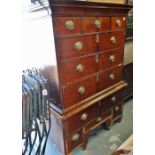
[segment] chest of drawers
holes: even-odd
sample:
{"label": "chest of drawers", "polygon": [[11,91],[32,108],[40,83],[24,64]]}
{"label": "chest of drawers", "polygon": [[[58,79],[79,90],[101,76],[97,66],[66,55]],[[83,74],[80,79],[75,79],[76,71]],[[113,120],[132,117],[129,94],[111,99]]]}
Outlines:
{"label": "chest of drawers", "polygon": [[52,18],[55,46],[55,51],[52,52],[53,65],[45,67],[43,71],[44,76],[49,80],[49,94],[52,105],[51,103],[52,128],[50,136],[52,140],[63,155],[69,155],[76,147],[83,146],[85,149],[88,139],[89,133],[94,129],[104,124],[107,129],[111,128],[112,124],[116,121],[120,121],[122,116],[123,103],[124,97],[122,90],[128,85],[123,81],[122,74],[122,68],[125,38],[126,20],[126,15],[130,8],[128,5],[122,5],[74,1],[65,1],[51,0],[50,5],[52,12]]}

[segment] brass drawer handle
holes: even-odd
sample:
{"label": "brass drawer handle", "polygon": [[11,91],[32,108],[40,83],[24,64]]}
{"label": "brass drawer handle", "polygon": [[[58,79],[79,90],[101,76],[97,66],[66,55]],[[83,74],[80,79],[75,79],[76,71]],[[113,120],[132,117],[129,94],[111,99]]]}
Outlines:
{"label": "brass drawer handle", "polygon": [[83,48],[83,43],[79,41],[74,44],[74,48],[79,51],[80,50]]}
{"label": "brass drawer handle", "polygon": [[78,91],[81,95],[85,93],[85,87],[81,86],[80,86],[78,90]]}
{"label": "brass drawer handle", "polygon": [[119,109],[119,107],[117,105],[115,108],[115,111],[118,111]]}
{"label": "brass drawer handle", "polygon": [[115,62],[115,56],[114,55],[110,55],[109,60],[111,62]]}
{"label": "brass drawer handle", "polygon": [[114,95],[111,99],[112,102],[115,102],[116,101],[116,97]]}
{"label": "brass drawer handle", "polygon": [[116,26],[119,27],[121,26],[121,20],[119,19],[117,19],[115,23]]}
{"label": "brass drawer handle", "polygon": [[75,25],[73,21],[72,20],[68,20],[65,22],[65,26],[67,30],[73,30]]}
{"label": "brass drawer handle", "polygon": [[84,66],[82,64],[78,64],[80,65],[77,65],[76,70],[78,72],[83,72],[84,70]]}
{"label": "brass drawer handle", "polygon": [[110,80],[114,80],[115,79],[115,75],[114,74],[110,74],[109,77]]}
{"label": "brass drawer handle", "polygon": [[99,117],[95,120],[98,122],[100,122],[102,119],[102,117]]}
{"label": "brass drawer handle", "polygon": [[112,36],[110,39],[111,43],[113,44],[117,43],[115,42],[117,41],[115,36]]}
{"label": "brass drawer handle", "polygon": [[101,28],[101,22],[99,20],[95,20],[95,24],[96,28],[99,28],[97,29]]}
{"label": "brass drawer handle", "polygon": [[88,116],[88,114],[87,113],[83,113],[80,118],[82,121],[86,120]]}
{"label": "brass drawer handle", "polygon": [[72,137],[72,141],[76,141],[79,140],[80,136],[78,133],[74,134]]}

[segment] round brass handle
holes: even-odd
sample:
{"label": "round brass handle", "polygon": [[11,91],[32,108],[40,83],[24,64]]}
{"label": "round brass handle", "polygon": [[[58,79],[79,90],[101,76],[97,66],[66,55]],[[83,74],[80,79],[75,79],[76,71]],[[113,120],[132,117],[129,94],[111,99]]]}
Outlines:
{"label": "round brass handle", "polygon": [[119,109],[118,105],[117,107],[116,105],[115,110],[118,111]]}
{"label": "round brass handle", "polygon": [[119,19],[117,19],[115,23],[116,26],[119,27],[121,26],[121,20]]}
{"label": "round brass handle", "polygon": [[95,120],[98,122],[100,122],[102,119],[102,117],[99,117]]}
{"label": "round brass handle", "polygon": [[110,80],[114,80],[115,79],[115,75],[114,74],[110,74],[109,77]]}
{"label": "round brass handle", "polygon": [[112,102],[115,102],[116,101],[116,97],[114,95],[111,99]]}
{"label": "round brass handle", "polygon": [[96,28],[101,28],[101,22],[99,20],[95,20],[95,24]]}
{"label": "round brass handle", "polygon": [[76,70],[78,72],[83,72],[84,70],[84,66],[82,64],[78,64],[80,65],[77,65]]}
{"label": "round brass handle", "polygon": [[116,41],[116,37],[112,36],[110,39],[111,43],[114,44],[115,44],[117,40]]}
{"label": "round brass handle", "polygon": [[115,62],[115,56],[114,55],[110,55],[109,60],[111,62]]}
{"label": "round brass handle", "polygon": [[73,21],[72,20],[68,20],[65,22],[65,26],[67,30],[73,30],[75,25]]}
{"label": "round brass handle", "polygon": [[78,91],[81,95],[85,93],[85,87],[81,86],[80,86],[78,90]]}
{"label": "round brass handle", "polygon": [[74,134],[72,137],[72,141],[76,141],[79,140],[80,136],[78,133]]}
{"label": "round brass handle", "polygon": [[74,44],[74,48],[79,51],[80,50],[83,48],[83,43],[79,41]]}
{"label": "round brass handle", "polygon": [[88,114],[87,113],[83,113],[80,118],[82,121],[86,120],[88,116]]}

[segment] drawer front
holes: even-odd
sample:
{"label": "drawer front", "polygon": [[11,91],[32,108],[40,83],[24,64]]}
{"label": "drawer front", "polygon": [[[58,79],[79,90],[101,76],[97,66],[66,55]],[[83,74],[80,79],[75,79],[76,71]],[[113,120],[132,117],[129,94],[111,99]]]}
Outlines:
{"label": "drawer front", "polygon": [[100,75],[100,88],[101,90],[106,88],[122,80],[122,65],[120,66],[118,66],[114,68],[110,69],[106,71],[101,72]]}
{"label": "drawer front", "polygon": [[62,60],[69,59],[82,56],[87,55],[92,53],[97,52],[96,36],[94,35],[89,35],[85,36],[79,36],[75,37],[61,38],[57,39],[56,43],[56,47],[58,60]]}
{"label": "drawer front", "polygon": [[111,17],[111,29],[114,30],[121,30],[125,29],[126,25],[126,17],[124,16],[120,16],[122,17]]}
{"label": "drawer front", "polygon": [[119,49],[106,52],[100,55],[100,70],[107,69],[105,68],[110,68],[116,66],[120,64],[122,64],[123,60],[123,55],[124,51],[123,53],[123,48]]}
{"label": "drawer front", "polygon": [[108,17],[83,17],[82,24],[83,22],[83,32],[86,33],[96,32],[100,32],[108,30],[110,30],[110,18]]}
{"label": "drawer front", "polygon": [[96,117],[94,120],[87,124],[84,128],[84,132],[86,133],[92,130],[97,126],[101,124],[111,117],[112,119],[112,111],[110,110],[106,112],[100,116]]}
{"label": "drawer front", "polygon": [[72,150],[81,144],[82,144],[83,140],[83,134],[82,130],[79,130],[69,136],[68,141],[68,152],[72,151]]}
{"label": "drawer front", "polygon": [[53,21],[53,24],[55,31],[56,36],[71,35],[78,34],[82,33],[82,25],[81,18],[79,17],[55,17]]}
{"label": "drawer front", "polygon": [[114,119],[122,115],[122,112],[123,108],[122,110],[123,106],[122,108],[123,104],[121,103],[117,105],[113,108],[113,119]]}
{"label": "drawer front", "polygon": [[67,121],[68,134],[69,134],[75,131],[80,128],[87,123],[97,117],[97,115],[99,115],[101,110],[99,109],[101,109],[101,105],[99,103],[95,103],[97,104],[90,106],[92,107],[89,107],[81,112],[69,118]]}
{"label": "drawer front", "polygon": [[67,84],[65,83],[71,82],[78,79],[89,75],[97,72],[98,68],[98,60],[94,54],[93,56],[91,56],[79,59],[74,60],[59,64],[60,66],[59,65],[60,73],[60,80],[62,84]]}
{"label": "drawer front", "polygon": [[125,36],[125,32],[123,31],[119,31],[121,32],[114,32],[103,34],[100,35],[99,38],[100,36],[99,41],[99,51],[101,51],[109,49],[117,48],[123,46],[124,46]]}
{"label": "drawer front", "polygon": [[93,74],[95,75],[92,75],[88,77],[66,86],[62,89],[64,89],[63,92],[64,108],[67,108],[71,106],[76,104],[77,102],[81,101],[86,98],[92,95],[98,91],[99,87],[99,82],[97,76],[98,78],[97,74]]}
{"label": "drawer front", "polygon": [[101,113],[105,113],[107,111],[111,109],[115,106],[123,101],[123,93],[122,95],[123,91],[119,91],[110,96],[102,100],[101,101]]}

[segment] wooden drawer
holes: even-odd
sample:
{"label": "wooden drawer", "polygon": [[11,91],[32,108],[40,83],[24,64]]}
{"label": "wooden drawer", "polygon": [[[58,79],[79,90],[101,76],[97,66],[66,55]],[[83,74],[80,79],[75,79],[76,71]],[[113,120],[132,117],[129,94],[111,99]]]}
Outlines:
{"label": "wooden drawer", "polygon": [[69,118],[67,121],[68,134],[69,134],[77,130],[87,123],[95,118],[99,115],[100,115],[101,107],[100,103],[96,103],[96,104],[89,107],[77,114]]}
{"label": "wooden drawer", "polygon": [[110,110],[106,112],[100,116],[96,117],[94,120],[87,124],[84,128],[84,133],[90,132],[90,131],[94,129],[98,126],[102,124],[104,122],[111,117],[112,117],[112,111]]}
{"label": "wooden drawer", "polygon": [[83,17],[82,21],[83,25],[83,32],[85,33],[98,32],[107,31],[105,30],[110,30],[110,17]]}
{"label": "wooden drawer", "polygon": [[73,81],[83,77],[97,72],[98,70],[98,61],[96,59],[96,55],[92,55],[94,56],[90,56],[79,59],[74,59],[76,60],[69,61],[62,63],[59,64],[60,76],[60,80],[62,84],[65,84]]}
{"label": "wooden drawer", "polygon": [[113,109],[113,119],[115,119],[120,116],[122,115],[123,105],[122,103],[115,105]]}
{"label": "wooden drawer", "polygon": [[111,32],[103,34],[102,33],[99,37],[99,51],[103,51],[104,50],[116,48],[124,46],[125,36],[125,31],[122,31],[118,32]]}
{"label": "wooden drawer", "polygon": [[63,96],[64,104],[64,108],[67,108],[71,106],[76,104],[77,102],[81,101],[97,92],[99,88],[99,82],[97,76],[98,78],[97,74],[94,74],[90,76],[82,79],[71,84],[67,85],[63,88]]}
{"label": "wooden drawer", "polygon": [[123,16],[118,17],[120,16],[116,17],[111,17],[111,29],[114,30],[121,30],[125,29],[126,25],[126,18],[127,17]]}
{"label": "wooden drawer", "polygon": [[94,35],[88,35],[84,36],[79,36],[75,37],[61,38],[57,39],[56,44],[57,56],[59,61],[62,60],[69,59],[82,56],[87,55],[92,53],[97,52],[96,36]]}
{"label": "wooden drawer", "polygon": [[78,34],[82,33],[82,25],[81,18],[79,17],[55,17],[53,21],[54,31],[56,36],[71,35]]}
{"label": "wooden drawer", "polygon": [[122,64],[123,60],[123,55],[124,51],[123,53],[123,48],[121,48],[119,49],[110,51],[102,53],[101,55],[100,53],[100,64],[99,62],[100,68],[99,66],[100,70],[103,70],[107,68],[111,68],[120,64]]}
{"label": "wooden drawer", "polygon": [[83,143],[83,134],[82,129],[79,130],[70,135],[68,139],[68,151],[70,152],[71,151],[78,146]]}
{"label": "wooden drawer", "polygon": [[119,66],[118,66],[114,68],[104,71],[100,72],[100,90],[104,89],[122,80],[122,65],[121,65]]}
{"label": "wooden drawer", "polygon": [[123,93],[122,95],[123,91],[121,91],[123,90],[119,91],[110,96],[109,97],[102,100],[101,101],[101,113],[103,113],[110,109],[111,109],[115,106],[123,101]]}
{"label": "wooden drawer", "polygon": [[84,33],[98,32],[107,31],[105,30],[110,30],[110,17],[56,17],[53,22],[54,22],[55,28],[55,32],[56,36],[72,35]]}

